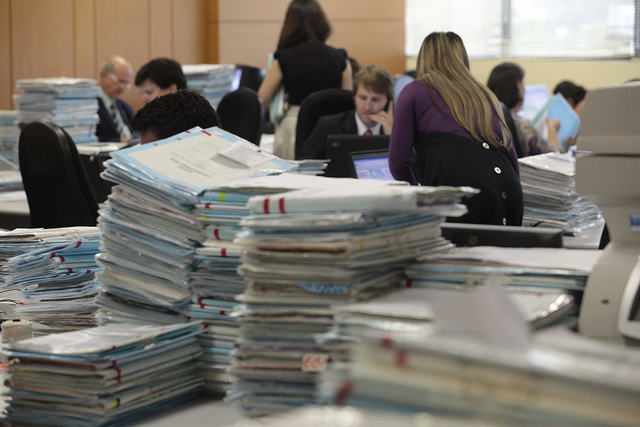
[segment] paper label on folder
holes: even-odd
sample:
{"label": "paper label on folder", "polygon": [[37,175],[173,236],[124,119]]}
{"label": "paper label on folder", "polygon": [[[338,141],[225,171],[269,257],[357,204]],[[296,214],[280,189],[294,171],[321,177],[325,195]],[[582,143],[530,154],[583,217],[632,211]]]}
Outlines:
{"label": "paper label on folder", "polygon": [[303,358],[302,365],[302,372],[322,372],[326,371],[328,364],[328,356],[324,354],[305,354]]}
{"label": "paper label on folder", "polygon": [[238,141],[228,148],[218,153],[227,158],[235,161],[247,167],[252,168],[258,165],[275,158],[275,156],[262,150],[254,144],[243,141]]}

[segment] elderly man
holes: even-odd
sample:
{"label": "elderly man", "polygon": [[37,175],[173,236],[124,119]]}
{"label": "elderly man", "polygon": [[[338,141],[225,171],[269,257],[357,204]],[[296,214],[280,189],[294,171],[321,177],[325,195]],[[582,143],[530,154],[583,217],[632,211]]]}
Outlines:
{"label": "elderly man", "polygon": [[131,106],[119,98],[130,87],[133,76],[133,69],[130,63],[120,56],[112,56],[103,65],[100,70],[100,74],[98,82],[101,89],[100,97],[98,98],[99,108],[98,112],[100,121],[96,129],[96,135],[101,142],[128,142],[132,137],[130,123],[133,113]]}

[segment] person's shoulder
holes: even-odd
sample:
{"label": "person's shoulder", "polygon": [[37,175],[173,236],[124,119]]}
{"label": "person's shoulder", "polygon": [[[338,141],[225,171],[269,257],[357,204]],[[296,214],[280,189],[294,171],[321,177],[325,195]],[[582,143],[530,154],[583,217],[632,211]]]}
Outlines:
{"label": "person's shoulder", "polygon": [[323,47],[321,48],[327,49],[337,55],[342,56],[346,59],[348,56],[347,51],[343,48],[337,48],[323,43],[321,46]]}
{"label": "person's shoulder", "polygon": [[355,124],[355,110],[353,109],[344,112],[318,117],[317,127],[322,128],[331,128],[340,127],[344,123],[348,121],[352,118]]}

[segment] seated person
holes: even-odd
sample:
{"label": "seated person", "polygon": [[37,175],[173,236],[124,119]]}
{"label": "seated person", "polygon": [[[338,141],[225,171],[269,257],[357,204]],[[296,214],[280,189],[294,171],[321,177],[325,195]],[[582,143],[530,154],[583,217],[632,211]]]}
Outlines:
{"label": "seated person", "polygon": [[138,88],[141,95],[142,104],[146,104],[157,97],[164,94],[176,92],[178,90],[187,89],[187,82],[181,66],[177,61],[167,58],[157,58],[148,62],[140,68],[135,77],[135,84]]}
{"label": "seated person", "polygon": [[133,138],[130,126],[130,121],[133,114],[132,107],[120,97],[129,89],[133,75],[133,70],[130,63],[121,56],[115,55],[106,60],[100,70],[98,82],[100,89],[100,95],[98,99],[98,107],[99,122],[96,127],[96,136],[100,142],[128,142]]}
{"label": "seated person", "polygon": [[394,80],[390,73],[382,67],[375,65],[369,65],[357,72],[354,77],[354,85],[355,93],[354,97],[355,109],[345,112],[320,118],[316,126],[304,144],[300,154],[300,159],[326,159],[326,146],[327,136],[333,134],[376,135],[384,134],[390,136],[393,120],[393,102]]}
{"label": "seated person", "polygon": [[584,103],[585,98],[587,91],[584,87],[577,85],[570,81],[566,80],[561,82],[554,88],[553,93],[555,94],[560,93],[564,97],[574,110],[578,116],[580,116]]}
{"label": "seated person", "polygon": [[555,120],[548,120],[548,135],[546,140],[540,137],[530,122],[518,114],[523,104],[524,94],[524,80],[525,72],[518,64],[510,62],[504,62],[493,68],[488,79],[487,86],[508,110],[509,114],[505,119],[508,125],[513,124],[510,128],[518,157],[522,157],[556,151],[562,151],[562,146],[557,136],[559,122]]}
{"label": "seated person", "polygon": [[131,121],[132,129],[139,134],[142,144],[164,139],[198,126],[204,129],[215,126],[220,127],[220,121],[216,112],[207,99],[195,92],[187,90],[179,90],[179,91],[160,96],[148,103],[135,114]]}

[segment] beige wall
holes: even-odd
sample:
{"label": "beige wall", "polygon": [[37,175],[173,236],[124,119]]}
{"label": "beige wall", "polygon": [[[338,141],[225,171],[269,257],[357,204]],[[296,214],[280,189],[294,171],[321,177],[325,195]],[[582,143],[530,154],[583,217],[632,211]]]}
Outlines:
{"label": "beige wall", "polygon": [[[208,6],[217,2],[202,0],[0,0],[0,109],[14,109],[12,98],[17,80],[30,78],[62,76],[96,78],[101,62],[112,54],[121,54],[130,61],[135,71],[152,57],[165,56],[172,57],[182,63],[198,63],[205,62],[210,51],[208,47],[207,28]],[[139,93],[133,87],[123,97],[135,107],[140,107]]]}
{"label": "beige wall", "polygon": [[[362,65],[375,64],[381,65],[394,74],[404,71],[405,60],[404,53],[404,0],[321,0],[321,4],[334,30],[328,41],[332,46],[343,48]],[[221,63],[232,63],[266,67],[268,54],[275,50],[283,20],[290,0],[218,0],[219,28],[219,59]]]}
{"label": "beige wall", "polygon": [[[525,71],[525,85],[540,84],[546,84],[551,92],[556,84],[563,80],[571,80],[589,89],[622,83],[633,78],[640,78],[640,59],[622,60],[603,60],[599,61],[591,60],[578,61],[550,60],[538,60],[513,58],[493,59],[471,60],[471,71],[481,82],[486,83],[491,70],[499,63],[507,61],[518,63]],[[409,58],[406,63],[409,70],[415,68],[415,58]]]}

